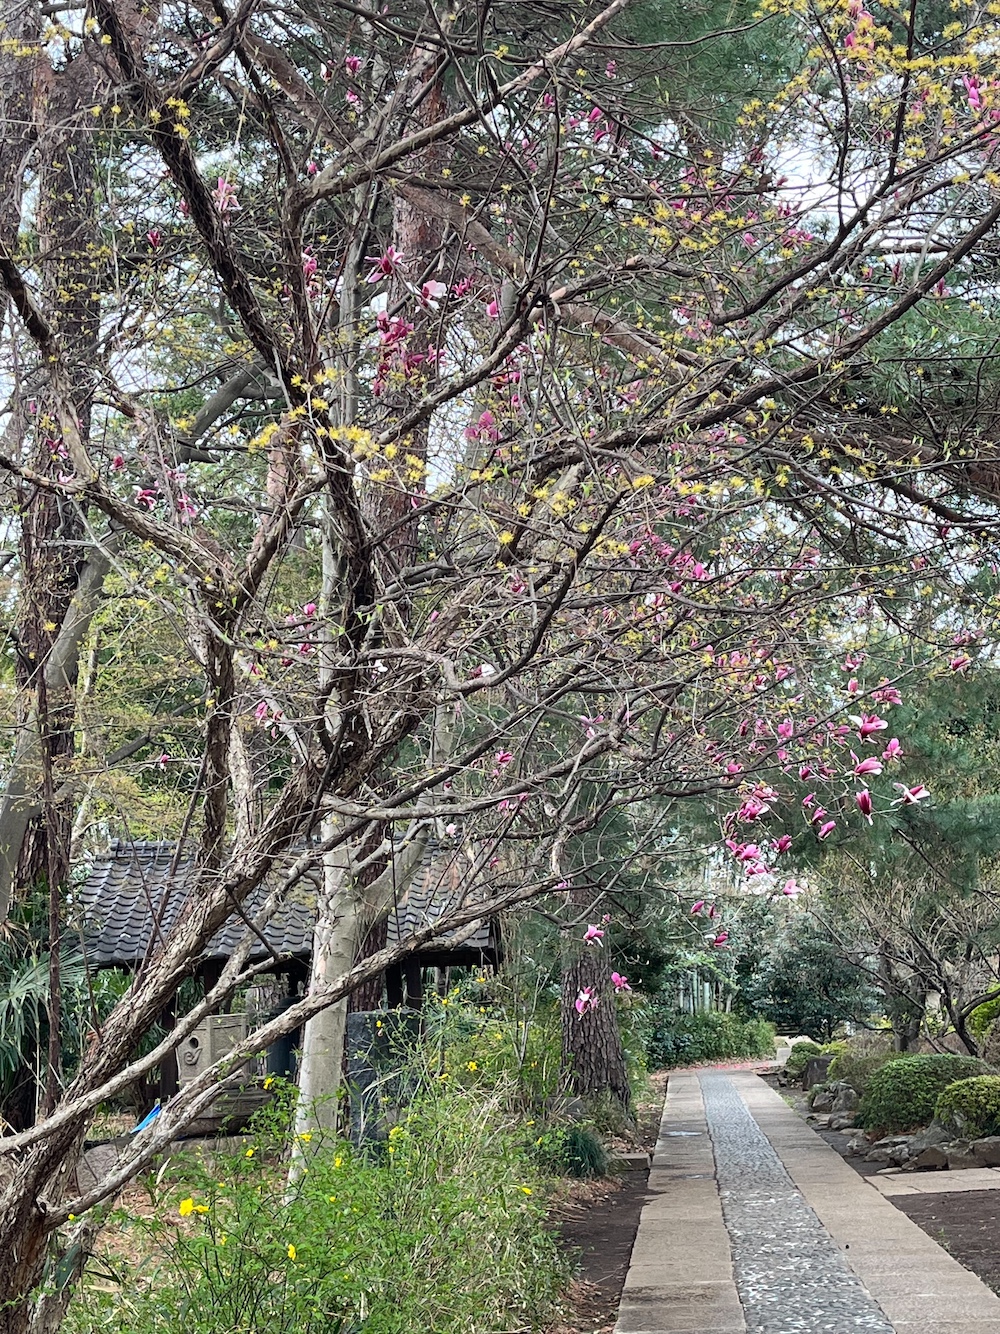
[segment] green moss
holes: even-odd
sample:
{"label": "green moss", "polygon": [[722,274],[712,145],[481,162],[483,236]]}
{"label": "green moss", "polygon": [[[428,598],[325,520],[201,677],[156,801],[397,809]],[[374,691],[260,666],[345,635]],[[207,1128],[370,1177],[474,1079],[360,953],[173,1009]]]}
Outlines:
{"label": "green moss", "polygon": [[938,1097],[935,1114],[937,1119],[961,1135],[971,1138],[1000,1134],[1000,1075],[981,1075],[976,1077],[959,1080],[947,1086]]}
{"label": "green moss", "polygon": [[976,1058],[945,1054],[941,1055],[915,1055],[891,1060],[873,1075],[859,1106],[858,1124],[866,1129],[890,1133],[898,1133],[929,1123],[933,1117],[939,1095],[950,1083],[989,1073],[989,1066]]}
{"label": "green moss", "polygon": [[1000,1014],[1000,997],[977,1007],[971,1013],[968,1018],[968,1028],[975,1038],[982,1038],[987,1033],[994,1021]]}

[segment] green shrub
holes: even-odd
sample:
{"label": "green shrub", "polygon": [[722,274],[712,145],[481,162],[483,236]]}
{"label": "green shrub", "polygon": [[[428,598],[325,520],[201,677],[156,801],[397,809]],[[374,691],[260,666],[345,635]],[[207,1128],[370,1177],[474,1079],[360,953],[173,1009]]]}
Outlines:
{"label": "green shrub", "polygon": [[[85,1278],[66,1318],[66,1334],[237,1334],[355,1334],[409,1334],[418,1329],[441,1334],[484,1334],[502,1329],[539,1330],[550,1318],[568,1270],[546,1225],[544,1179],[525,1141],[524,1127],[504,1120],[504,1102],[439,1079],[428,1083],[381,1148],[364,1155],[343,1142],[303,1144],[309,1166],[289,1190],[282,1150],[288,1141],[287,1125],[253,1135],[238,1154],[203,1164],[197,1159],[171,1160],[153,1218],[124,1212],[113,1222],[113,1251],[99,1259],[94,1283]],[[119,1285],[109,1292],[107,1278],[118,1269]]]}
{"label": "green shrub", "polygon": [[799,1079],[803,1075],[810,1060],[826,1054],[823,1046],[810,1040],[796,1043],[792,1048],[784,1068],[786,1074],[793,1079]]}
{"label": "green shrub", "polygon": [[731,1013],[712,1011],[692,1015],[679,1013],[658,1005],[653,1009],[647,1043],[647,1051],[650,1068],[660,1068],[704,1062],[765,1058],[774,1055],[774,1028],[760,1018],[745,1020]]}
{"label": "green shrub", "polygon": [[967,1023],[970,1031],[975,1038],[980,1039],[986,1035],[994,1021],[1000,1016],[1000,997],[975,1008],[968,1017]]}
{"label": "green shrub", "polygon": [[891,1039],[885,1034],[865,1033],[847,1040],[842,1051],[836,1055],[829,1069],[828,1076],[831,1081],[845,1081],[860,1095],[864,1094],[874,1074],[891,1060],[900,1058],[903,1054],[894,1051]]}
{"label": "green shrub", "polygon": [[938,1097],[935,1113],[935,1117],[957,1133],[970,1138],[1000,1134],[1000,1075],[981,1075],[976,1077],[959,1080],[947,1086]]}
{"label": "green shrub", "polygon": [[938,1096],[949,1084],[989,1072],[989,1066],[976,1058],[944,1054],[940,1055],[912,1055],[891,1060],[872,1076],[859,1108],[858,1124],[866,1129],[890,1133],[898,1133],[929,1123],[933,1117]]}

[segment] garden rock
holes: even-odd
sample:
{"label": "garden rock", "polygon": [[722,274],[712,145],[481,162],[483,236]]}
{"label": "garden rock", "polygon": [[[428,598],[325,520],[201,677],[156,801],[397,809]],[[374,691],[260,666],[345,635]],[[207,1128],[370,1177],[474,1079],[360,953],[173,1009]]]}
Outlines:
{"label": "garden rock", "polygon": [[915,1156],[928,1147],[938,1147],[952,1142],[954,1138],[953,1134],[939,1122],[935,1120],[922,1130],[912,1137],[910,1147],[911,1156]]}
{"label": "garden rock", "polygon": [[905,1170],[911,1171],[916,1170],[939,1170],[948,1168],[948,1158],[946,1152],[940,1146],[930,1146],[908,1159],[904,1166]]}
{"label": "garden rock", "polygon": [[817,1114],[826,1113],[831,1113],[834,1109],[836,1094],[833,1088],[821,1087],[815,1090],[810,1099],[810,1106],[812,1111]]}
{"label": "garden rock", "polygon": [[826,1082],[830,1065],[833,1059],[832,1055],[809,1058],[802,1080],[802,1087],[806,1090],[811,1089],[814,1085]]}
{"label": "garden rock", "polygon": [[836,1090],[836,1094],[832,1109],[835,1114],[855,1113],[858,1108],[860,1099],[856,1090],[844,1081],[839,1081],[833,1086]]}
{"label": "garden rock", "polygon": [[867,1151],[869,1147],[868,1137],[863,1134],[852,1136],[845,1149],[848,1156],[859,1156]]}
{"label": "garden rock", "polygon": [[946,1146],[944,1150],[947,1160],[948,1170],[958,1170],[984,1167],[986,1163],[974,1152],[970,1141],[958,1141],[954,1144]]}
{"label": "garden rock", "polygon": [[991,1167],[1000,1166],[1000,1136],[992,1136],[974,1140],[972,1147],[974,1152],[982,1161],[983,1165]]}
{"label": "garden rock", "polygon": [[829,1121],[829,1129],[835,1131],[842,1131],[854,1127],[856,1116],[854,1113],[843,1113],[845,1114],[833,1115]]}

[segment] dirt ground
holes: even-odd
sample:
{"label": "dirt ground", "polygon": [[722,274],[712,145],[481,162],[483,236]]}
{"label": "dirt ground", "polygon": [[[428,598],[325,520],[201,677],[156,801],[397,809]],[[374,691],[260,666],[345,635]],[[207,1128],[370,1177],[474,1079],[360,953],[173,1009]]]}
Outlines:
{"label": "dirt ground", "polygon": [[905,1213],[964,1266],[972,1271],[996,1292],[1000,1293],[1000,1253],[996,1240],[1000,1226],[1000,1191],[986,1190],[912,1196],[888,1196],[891,1203]]}
{"label": "dirt ground", "polygon": [[[641,1211],[647,1197],[647,1170],[632,1170],[598,1181],[573,1183],[567,1188],[566,1197],[556,1214],[561,1242],[577,1261],[577,1275],[568,1291],[564,1320],[548,1329],[547,1334],[610,1334],[617,1320],[618,1307]],[[657,1138],[666,1085],[666,1073],[651,1076],[652,1094],[638,1109],[638,1128],[634,1143],[620,1145],[622,1149],[641,1147],[651,1151]]]}

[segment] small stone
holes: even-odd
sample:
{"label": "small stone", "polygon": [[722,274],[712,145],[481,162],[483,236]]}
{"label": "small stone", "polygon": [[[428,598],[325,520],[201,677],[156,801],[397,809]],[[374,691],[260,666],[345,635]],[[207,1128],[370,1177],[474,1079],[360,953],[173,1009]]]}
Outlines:
{"label": "small stone", "polygon": [[834,1109],[836,1095],[831,1089],[818,1089],[813,1094],[810,1100],[810,1106],[812,1111],[816,1113],[831,1113]]}
{"label": "small stone", "polygon": [[866,1152],[870,1146],[867,1137],[863,1134],[852,1136],[845,1149],[848,1156],[858,1156]]}
{"label": "small stone", "polygon": [[1000,1166],[1000,1136],[991,1136],[975,1140],[972,1146],[973,1152],[982,1160],[984,1165],[989,1167]]}
{"label": "small stone", "polygon": [[904,1166],[904,1170],[940,1170],[948,1167],[948,1158],[944,1150],[938,1146],[930,1146],[910,1158]]}

